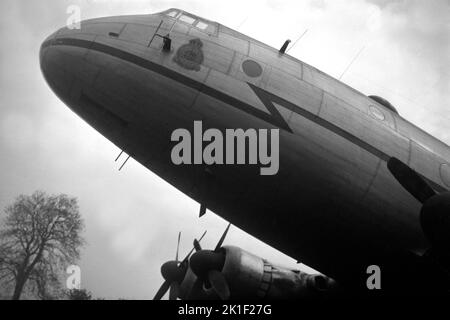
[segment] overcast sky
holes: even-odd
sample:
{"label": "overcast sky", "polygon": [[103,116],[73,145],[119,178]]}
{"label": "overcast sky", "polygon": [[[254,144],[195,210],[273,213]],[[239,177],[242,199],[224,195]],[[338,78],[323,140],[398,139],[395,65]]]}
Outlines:
{"label": "overcast sky", "polygon": [[[112,15],[153,13],[172,7],[178,7],[236,29],[277,48],[288,38],[295,40],[308,28],[307,33],[290,54],[336,77],[340,75],[361,48],[365,48],[342,80],[365,93],[383,96],[396,106],[402,116],[450,145],[450,60],[449,44],[450,30],[450,2],[446,0],[365,0],[220,0],[185,1],[103,0],[43,0],[39,1],[1,0],[0,5],[0,36],[3,44],[0,53],[0,209],[12,202],[18,194],[30,194],[37,189],[52,193],[65,193],[77,197],[86,226],[85,237],[88,243],[84,249],[80,263],[82,270],[82,286],[98,297],[151,299],[162,281],[159,269],[162,263],[174,258],[178,231],[182,231],[181,253],[185,254],[191,247],[193,238],[208,230],[203,247],[213,247],[227,223],[210,212],[201,219],[197,218],[199,205],[131,159],[122,172],[114,161],[120,150],[75,115],[51,92],[40,72],[38,58],[39,45],[48,35],[65,24],[68,17],[66,10],[71,3],[81,6],[83,19]],[[224,244],[233,244],[280,264],[296,267],[294,260],[271,248],[234,227]]]}

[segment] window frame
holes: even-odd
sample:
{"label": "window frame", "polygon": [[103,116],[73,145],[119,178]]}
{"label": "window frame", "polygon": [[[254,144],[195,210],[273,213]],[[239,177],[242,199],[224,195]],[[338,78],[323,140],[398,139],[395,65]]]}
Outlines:
{"label": "window frame", "polygon": [[178,9],[169,9],[163,13],[166,18],[174,19],[176,23],[180,22],[189,27],[204,33],[210,36],[217,35],[218,29],[218,24],[204,19]]}
{"label": "window frame", "polygon": [[[175,9],[171,10],[167,11],[169,12],[165,12],[165,16],[170,17],[168,18],[178,19],[178,16],[179,18],[181,12],[178,10]],[[176,14],[173,16],[169,14],[174,13]]]}
{"label": "window frame", "polygon": [[[190,15],[183,12],[182,14],[177,17],[178,21],[182,22],[191,26],[195,26],[196,24],[199,19],[196,17]],[[192,19],[192,22],[190,22],[182,20],[183,17],[186,17]]]}

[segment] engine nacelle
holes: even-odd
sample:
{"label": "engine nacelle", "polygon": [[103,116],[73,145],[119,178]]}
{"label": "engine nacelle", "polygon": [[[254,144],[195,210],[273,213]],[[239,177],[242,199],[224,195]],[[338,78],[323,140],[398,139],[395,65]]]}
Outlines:
{"label": "engine nacelle", "polygon": [[229,284],[232,298],[241,299],[241,298],[270,299],[293,299],[320,296],[336,288],[336,283],[331,279],[319,274],[312,275],[299,271],[273,265],[268,261],[248,252],[236,247],[227,246],[222,249],[226,251],[226,260],[222,271]]}
{"label": "engine nacelle", "polygon": [[[231,246],[226,246],[221,248],[225,254],[225,261],[221,272],[224,276],[229,286],[231,299],[267,299],[271,300],[282,299],[284,300],[291,299],[322,297],[333,293],[337,288],[335,281],[329,278],[319,274],[312,275],[297,270],[276,266],[266,260],[237,247]],[[183,299],[216,299],[218,298],[208,284],[198,280],[190,269],[182,285]]]}

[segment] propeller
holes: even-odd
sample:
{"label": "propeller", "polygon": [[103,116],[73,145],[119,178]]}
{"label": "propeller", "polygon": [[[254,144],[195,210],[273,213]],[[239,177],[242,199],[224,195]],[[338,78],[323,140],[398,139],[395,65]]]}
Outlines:
{"label": "propeller", "polygon": [[396,158],[390,158],[387,164],[389,170],[400,184],[413,196],[422,204],[420,219],[421,226],[424,233],[434,248],[443,253],[450,251],[450,192],[437,193],[426,181],[421,175]]}
{"label": "propeller", "polygon": [[428,184],[418,173],[396,158],[391,158],[387,164],[388,168],[393,175],[402,186],[422,204],[426,202],[430,198],[437,194]]}
{"label": "propeller", "polygon": [[[178,259],[179,257],[179,248],[181,236],[181,232],[179,232],[178,237],[176,253],[175,260],[164,263],[161,268],[161,274],[165,280],[161,286],[158,290],[153,300],[161,300],[162,298],[167,292],[170,288],[169,296],[169,300],[175,300],[179,297],[180,293],[180,285],[184,278],[186,274],[188,267],[188,261],[193,252],[195,248],[192,249],[180,263]],[[206,233],[206,230],[197,242],[199,243],[202,240]]]}
{"label": "propeller", "polygon": [[220,250],[231,225],[229,224],[222,235],[214,250],[203,250],[197,240],[194,240],[194,247],[196,251],[190,259],[189,263],[192,270],[199,280],[203,282],[206,287],[211,287],[218,296],[223,300],[228,300],[230,297],[230,291],[229,286],[222,272],[226,257],[224,252]]}

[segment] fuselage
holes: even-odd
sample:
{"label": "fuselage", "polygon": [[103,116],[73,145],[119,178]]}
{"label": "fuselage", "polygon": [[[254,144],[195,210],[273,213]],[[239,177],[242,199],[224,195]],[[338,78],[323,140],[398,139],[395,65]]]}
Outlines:
{"label": "fuselage", "polygon": [[[396,157],[421,174],[438,191],[450,189],[450,148],[413,125],[391,110],[324,73],[290,56],[219,24],[175,9],[158,14],[102,18],[82,22],[80,30],[61,29],[47,39],[42,46],[40,59],[44,76],[55,93],[76,113],[106,137],[150,170],[215,213],[265,242],[327,275],[339,279],[347,279],[352,272],[366,272],[361,268],[375,256],[405,252],[423,253],[428,246],[419,223],[420,204],[392,177],[385,164],[390,157]],[[280,129],[279,173],[272,176],[260,176],[259,167],[244,165],[174,165],[171,159],[171,133],[178,128],[192,129],[194,121],[201,120],[204,128]],[[163,39],[155,34],[170,35],[171,51],[163,50]]]}

